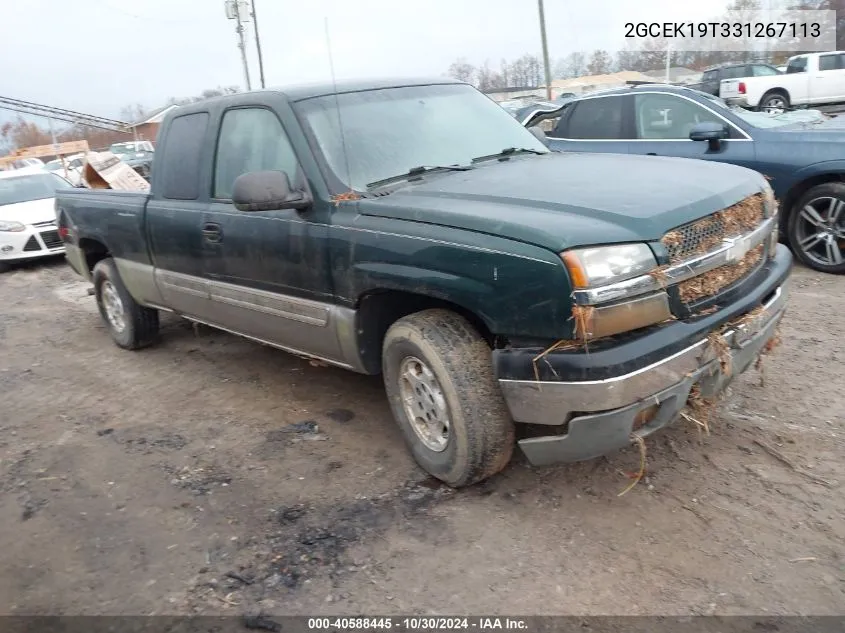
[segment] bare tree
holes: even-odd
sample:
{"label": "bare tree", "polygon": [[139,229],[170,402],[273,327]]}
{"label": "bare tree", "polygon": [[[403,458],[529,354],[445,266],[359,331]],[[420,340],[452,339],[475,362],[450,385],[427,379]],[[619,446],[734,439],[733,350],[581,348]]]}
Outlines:
{"label": "bare tree", "polygon": [[555,67],[555,77],[563,79],[576,78],[582,76],[586,73],[586,58],[583,52],[574,52],[563,58],[559,59]]}
{"label": "bare tree", "polygon": [[478,83],[477,88],[482,91],[489,91],[507,87],[503,79],[502,73],[490,69],[488,62],[486,62],[477,70]]}
{"label": "bare tree", "polygon": [[608,52],[604,50],[598,49],[593,52],[587,65],[587,72],[591,75],[608,74],[611,69],[612,60]]}
{"label": "bare tree", "polygon": [[123,107],[120,112],[120,120],[131,123],[134,122],[139,121],[145,118],[147,110],[143,105],[139,103],[134,104]]}
{"label": "bare tree", "polygon": [[539,60],[536,55],[525,54],[512,62],[508,67],[508,79],[513,86],[526,87],[535,87],[540,85],[541,81],[541,65]]}
{"label": "bare tree", "polygon": [[477,69],[464,58],[460,58],[451,64],[448,70],[449,76],[468,83],[475,83],[477,73]]}

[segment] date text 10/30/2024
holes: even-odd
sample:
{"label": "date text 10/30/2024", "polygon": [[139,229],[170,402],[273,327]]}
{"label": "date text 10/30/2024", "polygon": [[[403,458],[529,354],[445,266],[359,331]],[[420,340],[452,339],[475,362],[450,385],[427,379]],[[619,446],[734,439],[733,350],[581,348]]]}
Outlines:
{"label": "date text 10/30/2024", "polygon": [[446,631],[455,630],[462,631],[527,630],[527,623],[523,618],[491,617],[421,617],[331,617],[309,618],[307,625],[309,631],[385,631],[389,630],[404,631]]}

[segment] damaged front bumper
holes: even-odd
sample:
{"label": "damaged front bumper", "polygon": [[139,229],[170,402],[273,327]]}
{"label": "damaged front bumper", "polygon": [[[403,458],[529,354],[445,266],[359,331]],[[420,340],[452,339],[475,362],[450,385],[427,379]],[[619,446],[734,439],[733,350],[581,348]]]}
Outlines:
{"label": "damaged front bumper", "polygon": [[[703,398],[717,396],[736,376],[749,369],[774,335],[786,308],[787,282],[792,260],[791,253],[782,245],[767,270],[765,281],[734,303],[701,320],[695,334],[686,338],[679,334],[694,325],[676,323],[681,349],[666,340],[667,331],[655,334],[651,345],[641,340],[625,351],[613,350],[556,355],[550,362],[559,364],[551,369],[563,380],[518,379],[518,374],[525,372],[524,357],[502,354],[495,359],[501,390],[515,422],[547,426],[558,433],[519,440],[519,445],[532,464],[539,465],[580,461],[598,457],[628,445],[633,434],[644,437],[674,421],[686,405],[693,387],[697,385]],[[731,357],[717,357],[707,338],[708,333],[720,331]],[[756,319],[735,325],[743,315],[756,308]],[[569,380],[570,376],[586,374],[599,374],[599,379]],[[650,363],[623,373],[617,370],[635,365],[644,357]],[[655,361],[656,350],[673,350]],[[589,365],[577,366],[586,359]]]}

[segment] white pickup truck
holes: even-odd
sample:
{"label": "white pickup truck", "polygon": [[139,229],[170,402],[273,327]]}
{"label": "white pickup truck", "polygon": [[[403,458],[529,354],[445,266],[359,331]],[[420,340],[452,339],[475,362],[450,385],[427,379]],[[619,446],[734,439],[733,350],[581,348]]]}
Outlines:
{"label": "white pickup truck", "polygon": [[750,108],[775,112],[782,111],[792,106],[836,103],[845,101],[845,51],[830,51],[832,52],[804,54],[792,57],[788,60],[785,74],[722,80],[720,86],[720,96],[730,104]]}

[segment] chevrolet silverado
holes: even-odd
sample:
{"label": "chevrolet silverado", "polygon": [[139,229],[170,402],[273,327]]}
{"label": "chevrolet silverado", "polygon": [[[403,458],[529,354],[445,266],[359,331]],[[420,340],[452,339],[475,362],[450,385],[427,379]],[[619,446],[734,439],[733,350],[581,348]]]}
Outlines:
{"label": "chevrolet silverado", "polygon": [[682,159],[553,152],[501,108],[469,85],[446,79],[313,85],[224,96],[181,107],[162,122],[150,194],[99,190],[59,191],[55,213],[71,267],[94,284],[97,303],[110,335],[121,348],[138,349],[155,341],[162,309],[303,356],[362,373],[382,374],[391,410],[416,461],[431,474],[455,487],[475,483],[503,469],[517,443],[530,461],[539,465],[590,459],[628,445],[676,420],[691,396],[714,398],[770,345],[784,310],[792,254],[777,242],[776,203],[766,179],[751,170],[726,164]]}

